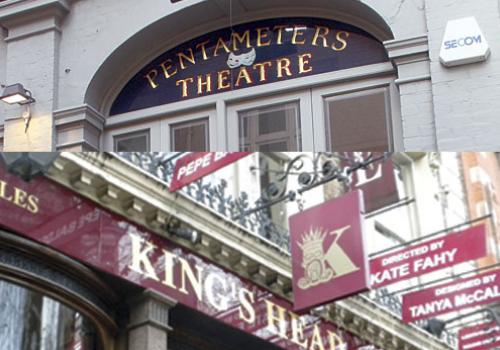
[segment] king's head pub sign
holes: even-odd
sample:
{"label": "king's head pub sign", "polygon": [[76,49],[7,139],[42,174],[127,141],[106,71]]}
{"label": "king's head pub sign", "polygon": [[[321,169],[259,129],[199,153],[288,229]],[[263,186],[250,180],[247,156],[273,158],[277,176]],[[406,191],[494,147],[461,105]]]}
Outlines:
{"label": "king's head pub sign", "polygon": [[310,309],[315,306],[356,294],[367,290],[369,286],[368,260],[366,254],[363,231],[362,210],[362,191],[352,191],[342,197],[334,199],[295,215],[290,218],[290,226],[293,278],[294,307],[296,311],[302,311]]}

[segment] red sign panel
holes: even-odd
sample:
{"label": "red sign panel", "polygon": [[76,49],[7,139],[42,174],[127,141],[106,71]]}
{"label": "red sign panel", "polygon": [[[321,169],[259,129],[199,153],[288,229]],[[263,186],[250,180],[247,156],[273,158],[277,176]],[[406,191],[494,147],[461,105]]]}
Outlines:
{"label": "red sign panel", "polygon": [[432,272],[464,262],[481,258],[487,255],[486,232],[485,225],[473,227],[459,233],[452,234],[403,249],[370,260],[371,284],[371,288],[377,288]]}
{"label": "red sign panel", "polygon": [[407,294],[403,296],[403,321],[407,323],[440,315],[466,308],[489,304],[500,301],[500,268],[493,271],[481,274],[468,278],[461,279],[431,288]]}
{"label": "red sign panel", "polygon": [[461,329],[458,333],[458,346],[459,350],[487,350],[491,349],[495,347],[500,347],[500,326],[495,322],[491,322],[471,327]]}
{"label": "red sign panel", "polygon": [[12,175],[8,174],[0,166],[0,228],[16,232],[48,246],[95,268],[109,273],[142,287],[151,289],[168,296],[180,303],[238,329],[254,335],[284,349],[298,350],[303,349],[342,349],[353,350],[368,344],[361,339],[314,315],[301,317],[294,313],[290,302],[241,278],[237,275],[178,245],[97,206],[90,201],[44,178],[39,178],[27,183]]}
{"label": "red sign panel", "polygon": [[189,184],[202,178],[251,154],[247,152],[237,152],[233,153],[221,152],[195,152],[181,158],[176,163],[173,178],[170,187],[170,192],[174,192]]}
{"label": "red sign panel", "polygon": [[340,299],[367,290],[368,286],[368,271],[366,251],[364,246],[363,223],[361,215],[362,209],[362,194],[358,191],[353,191],[342,197],[334,199],[290,217],[289,221],[291,244],[293,279],[294,307],[296,311],[303,311],[324,303]]}
{"label": "red sign panel", "polygon": [[[391,160],[387,160],[374,163],[366,169],[360,169],[351,174],[351,190],[360,190],[363,192],[365,212],[369,213],[398,202],[399,198],[394,171],[394,166]],[[346,158],[353,159],[359,162],[365,161],[371,153],[365,152],[348,152],[343,154]],[[381,153],[374,153],[373,158],[381,157]],[[347,166],[347,162],[343,162],[343,166]]]}

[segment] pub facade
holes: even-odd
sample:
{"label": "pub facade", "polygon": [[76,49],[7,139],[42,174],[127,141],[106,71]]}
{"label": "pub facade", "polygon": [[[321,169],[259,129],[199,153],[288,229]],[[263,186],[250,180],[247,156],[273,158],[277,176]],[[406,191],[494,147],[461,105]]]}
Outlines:
{"label": "pub facade", "polygon": [[[150,0],[139,2],[130,0],[44,1],[2,0],[0,6],[0,81],[7,102],[12,91],[20,92],[29,104],[1,104],[0,109],[0,148],[9,151],[21,150],[98,151],[353,151],[494,150],[498,149],[497,96],[495,42],[486,38],[498,37],[498,8],[495,0],[481,0],[481,4],[457,1],[453,7],[425,0],[414,2],[364,0],[355,2],[316,0],[307,1],[219,0]],[[470,16],[475,9],[470,33],[449,36],[447,26],[464,27],[452,21]]]}
{"label": "pub facade", "polygon": [[[173,349],[328,349],[333,350],[450,349],[456,346],[456,335],[452,332],[434,335],[426,322],[402,323],[400,290],[414,289],[443,274],[376,289],[302,312],[295,310],[290,253],[290,236],[282,217],[296,214],[325,200],[340,196],[346,190],[336,182],[321,187],[301,199],[253,216],[244,199],[253,203],[252,194],[265,184],[275,181],[256,171],[256,165],[266,167],[288,159],[277,153],[265,161],[257,154],[250,155],[199,182],[171,194],[168,189],[172,178],[171,167],[179,154],[155,154],[61,153],[50,165],[43,176],[21,178],[10,165],[0,167],[0,279],[1,309],[0,346],[4,349]],[[363,189],[375,207],[366,206],[366,239],[370,256],[392,249],[425,233],[451,229],[457,224],[468,227],[466,207],[459,198],[462,184],[456,182],[460,155],[448,154],[438,161],[433,154],[395,154],[390,165],[357,174],[354,183],[365,184],[381,171],[394,182],[397,192],[391,192],[390,206],[373,200],[381,197]],[[434,176],[440,177],[450,194],[446,207],[434,196],[443,188]],[[286,187],[294,189],[295,183],[290,180]],[[463,272],[463,263],[460,268],[452,273]]]}

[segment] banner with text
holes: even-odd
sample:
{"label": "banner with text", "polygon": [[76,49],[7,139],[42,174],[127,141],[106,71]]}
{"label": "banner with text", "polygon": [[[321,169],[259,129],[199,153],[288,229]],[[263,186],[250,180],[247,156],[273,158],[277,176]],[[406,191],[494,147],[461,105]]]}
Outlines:
{"label": "banner with text", "polygon": [[495,347],[500,347],[500,326],[495,322],[490,322],[475,326],[463,328],[458,333],[458,346],[459,350],[487,350],[491,349]]}
{"label": "banner with text", "polygon": [[458,233],[455,233],[386,254],[375,258],[370,261],[371,283],[371,288],[377,288],[426,274],[464,262],[481,258],[487,255],[486,233],[486,229],[484,225],[479,225]]}
{"label": "banner with text", "polygon": [[170,187],[170,192],[174,192],[204,177],[249,155],[249,152],[237,152],[233,153],[223,152],[194,152],[176,161],[174,173]]}
{"label": "banner with text", "polygon": [[362,192],[354,191],[294,215],[289,220],[292,260],[294,307],[295,311],[303,311],[324,303],[340,299],[368,290],[368,261],[364,244],[362,209]]}
{"label": "banner with text", "polygon": [[403,296],[403,321],[406,323],[429,318],[459,310],[472,307],[489,304],[500,301],[500,268],[493,271],[476,275],[472,277],[460,279],[452,282],[427,289],[407,294]]}

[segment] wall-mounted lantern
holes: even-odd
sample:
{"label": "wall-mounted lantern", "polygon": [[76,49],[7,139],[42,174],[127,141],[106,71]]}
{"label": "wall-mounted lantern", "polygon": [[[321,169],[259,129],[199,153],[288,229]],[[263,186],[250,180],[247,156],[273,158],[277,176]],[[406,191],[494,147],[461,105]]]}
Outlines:
{"label": "wall-mounted lantern", "polygon": [[6,86],[1,96],[0,95],[0,100],[6,103],[11,105],[18,104],[22,106],[25,105],[27,106],[25,111],[22,115],[25,125],[25,132],[27,132],[31,118],[31,111],[29,106],[36,101],[29,90],[25,89],[23,85],[19,83],[7,86]]}
{"label": "wall-mounted lantern", "polygon": [[31,92],[23,87],[23,85],[18,83],[13,85],[7,86],[5,88],[0,99],[4,102],[10,105],[15,104],[23,105],[35,103],[36,101],[32,96]]}

